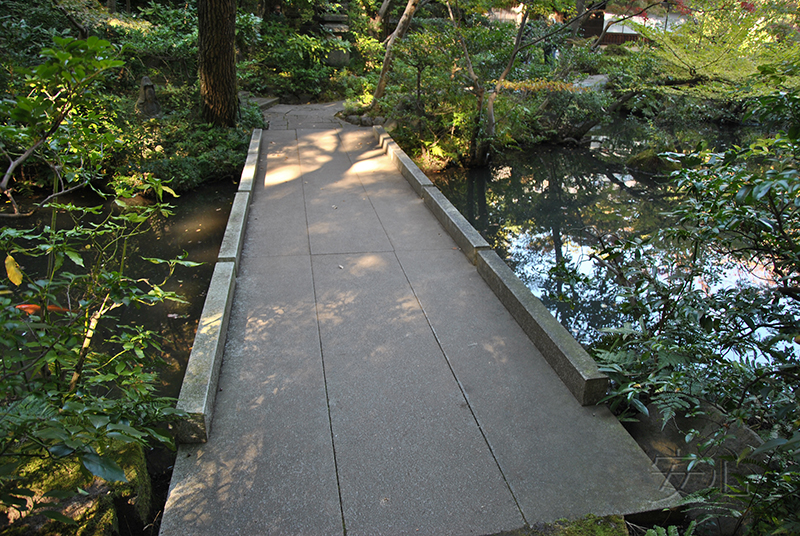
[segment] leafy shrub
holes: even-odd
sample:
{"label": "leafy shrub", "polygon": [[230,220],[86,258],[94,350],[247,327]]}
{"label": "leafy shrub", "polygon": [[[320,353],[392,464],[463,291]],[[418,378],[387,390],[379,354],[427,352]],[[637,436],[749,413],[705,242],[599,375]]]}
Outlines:
{"label": "leafy shrub", "polygon": [[[0,406],[4,412],[0,425],[0,454],[3,470],[0,474],[0,505],[24,515],[34,510],[60,521],[71,522],[59,512],[47,511],[50,503],[35,499],[31,485],[31,459],[76,460],[85,472],[108,481],[126,481],[126,475],[113,455],[121,444],[172,443],[156,426],[180,413],[172,409],[173,400],[155,396],[156,378],[152,370],[160,365],[158,339],[154,332],[115,321],[111,312],[132,305],[141,306],[179,298],[161,288],[162,282],[123,275],[128,262],[128,239],[148,228],[152,220],[168,213],[159,196],[158,203],[134,212],[121,212],[97,219],[102,207],[79,208],[72,205],[51,206],[73,217],[74,225],[67,228],[45,227],[42,231],[5,228],[0,232],[0,249],[5,255],[5,275],[0,281],[0,345],[3,349],[3,369],[0,378]],[[17,259],[42,257],[41,269],[21,269]],[[80,491],[74,490],[45,489],[45,498],[66,498]],[[151,181],[158,194],[169,188]],[[171,263],[194,264],[177,259]],[[107,334],[94,336],[107,328]]]}
{"label": "leafy shrub", "polygon": [[142,76],[148,75],[154,78],[162,77],[168,81],[189,82],[196,77],[196,60],[198,52],[198,23],[196,7],[191,2],[178,9],[151,1],[147,8],[142,10],[142,17],[148,23],[122,27],[118,30],[120,43],[123,47],[123,57],[129,70],[129,83],[139,81]]}
{"label": "leafy shrub", "polygon": [[235,179],[241,172],[249,142],[249,130],[243,128],[219,129],[204,125],[190,124],[182,117],[170,117],[159,120],[152,120],[145,126],[142,134],[147,140],[140,158],[131,159],[128,170],[121,173],[151,174],[155,177],[170,184],[178,191],[185,191],[194,188],[202,183],[225,179]]}
{"label": "leafy shrub", "polygon": [[29,66],[36,60],[39,50],[51,44],[53,35],[62,35],[64,26],[63,17],[59,17],[53,10],[44,8],[36,4],[11,0],[4,2],[4,13],[0,17],[0,62],[7,66],[11,64]]}
{"label": "leafy shrub", "polygon": [[239,66],[241,86],[245,89],[262,93],[271,92],[281,95],[302,93],[317,96],[327,89],[335,69],[325,64],[328,54],[335,50],[350,50],[350,45],[342,40],[307,34],[298,33],[285,23],[273,21],[265,21],[262,27],[262,39],[255,52],[253,59]]}
{"label": "leafy shrub", "polygon": [[257,45],[260,39],[260,28],[262,24],[262,19],[254,14],[245,12],[240,9],[237,13],[236,20],[236,45],[240,54],[244,55],[248,53],[253,47]]}

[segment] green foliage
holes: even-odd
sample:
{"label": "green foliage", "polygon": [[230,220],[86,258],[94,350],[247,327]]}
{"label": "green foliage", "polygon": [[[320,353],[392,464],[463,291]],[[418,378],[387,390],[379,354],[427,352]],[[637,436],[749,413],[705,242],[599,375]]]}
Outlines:
{"label": "green foliage", "polygon": [[339,3],[328,0],[314,1],[316,0],[285,0],[279,3],[280,7],[280,18],[287,22],[293,27],[297,29],[311,22],[315,15],[330,12],[337,12],[342,8]]}
{"label": "green foliage", "polygon": [[260,38],[260,28],[263,20],[259,17],[250,13],[244,12],[240,9],[237,13],[236,20],[236,45],[240,54],[244,54],[250,51],[258,42]]}
{"label": "green foliage", "polygon": [[[631,320],[624,327],[611,330],[593,351],[614,384],[608,398],[612,407],[626,416],[647,412],[647,404],[654,403],[666,420],[676,415],[700,415],[706,402],[723,411],[730,424],[746,424],[761,432],[766,441],[761,447],[738,453],[730,460],[735,466],[744,463],[760,466],[760,474],[739,474],[739,485],[719,492],[713,508],[723,507],[740,522],[738,528],[756,534],[796,532],[800,520],[800,431],[800,402],[797,387],[800,376],[800,360],[796,349],[800,332],[800,269],[798,234],[800,227],[800,142],[796,119],[797,93],[793,91],[760,98],[754,116],[772,119],[786,127],[771,138],[720,153],[701,149],[688,155],[667,154],[684,168],[675,174],[674,186],[684,199],[672,214],[677,224],[648,237],[609,237],[598,257],[620,286],[619,310]],[[723,425],[703,445],[723,441],[727,431]],[[692,463],[705,461],[701,453]]]}
{"label": "green foliage", "polygon": [[327,90],[335,69],[325,64],[328,54],[336,50],[350,51],[350,43],[337,38],[299,33],[283,22],[266,20],[263,24],[261,38],[253,54],[253,59],[240,63],[239,68],[240,83],[243,88],[259,93],[273,92],[280,95],[289,94],[305,94],[316,96]]}
{"label": "green foliage", "polygon": [[249,141],[249,131],[241,128],[219,129],[207,126],[191,125],[183,118],[178,117],[152,121],[143,128],[142,134],[141,158],[130,160],[131,171],[135,176],[150,175],[165,181],[172,180],[177,191],[184,191],[194,188],[202,183],[225,179],[235,179],[240,174]]}
{"label": "green foliage", "polygon": [[0,63],[4,67],[0,71],[0,92],[5,88],[2,82],[4,76],[17,65],[29,67],[33,64],[40,50],[52,44],[52,37],[63,33],[64,21],[52,10],[37,4],[10,0],[4,3],[4,11],[0,18]]}
{"label": "green foliage", "polygon": [[31,70],[25,70],[25,82],[15,99],[0,102],[0,149],[8,159],[9,163],[0,182],[0,191],[7,190],[16,169],[39,150],[50,153],[52,158],[48,159],[55,177],[54,182],[64,188],[73,186],[78,182],[86,183],[98,173],[104,149],[115,143],[114,133],[101,131],[98,124],[104,118],[103,110],[95,110],[90,104],[93,94],[92,85],[104,71],[123,65],[114,57],[116,50],[109,42],[93,37],[83,40],[54,36],[54,47],[41,50],[44,61]]}
{"label": "green foliage", "polygon": [[[658,526],[653,528],[646,531],[645,536],[678,536],[681,534],[678,527],[674,526],[670,526],[666,528]],[[692,536],[696,527],[696,523],[692,522],[685,532],[683,532],[683,536]]]}
{"label": "green foliage", "polygon": [[738,81],[755,72],[755,66],[767,58],[766,54],[776,52],[768,50],[782,47],[772,32],[774,24],[785,15],[768,2],[730,2],[726,0],[689,0],[678,2],[677,9],[686,15],[686,22],[668,31],[659,26],[637,25],[637,29],[642,35],[656,43],[656,51],[661,59],[672,66],[680,76],[693,78],[697,77]]}
{"label": "green foliage", "polygon": [[126,62],[128,72],[128,83],[137,84],[143,75],[148,75],[152,78],[161,77],[176,82],[191,82],[196,76],[196,65],[198,50],[198,27],[197,10],[194,3],[187,3],[179,8],[151,1],[147,7],[141,11],[142,20],[116,27],[115,31],[123,48],[123,58]]}
{"label": "green foliage", "polygon": [[[155,441],[170,444],[171,440],[156,425],[176,415],[172,400],[154,396],[159,348],[157,334],[137,326],[117,323],[111,314],[116,309],[180,299],[162,288],[164,283],[128,276],[129,238],[148,230],[154,218],[168,215],[168,206],[159,203],[131,212],[112,213],[98,220],[102,207],[77,207],[73,205],[52,205],[53,210],[67,212],[74,222],[64,229],[48,226],[41,230],[3,229],[0,233],[0,250],[6,254],[6,278],[0,285],[0,345],[4,349],[0,378],[0,456],[3,462],[0,474],[0,505],[26,513],[39,508],[29,487],[30,474],[17,471],[32,457],[77,459],[85,472],[109,481],[126,481],[126,476],[111,454],[115,445]],[[26,257],[25,265],[40,265],[39,270],[22,270],[17,262]],[[156,192],[171,191],[164,185],[152,184]],[[64,489],[67,495],[78,492]]]}

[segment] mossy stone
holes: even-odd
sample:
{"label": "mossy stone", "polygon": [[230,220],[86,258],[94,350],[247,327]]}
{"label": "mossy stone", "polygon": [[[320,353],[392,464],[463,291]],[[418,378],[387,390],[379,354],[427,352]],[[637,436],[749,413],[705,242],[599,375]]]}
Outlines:
{"label": "mossy stone", "polygon": [[629,536],[626,524],[623,517],[618,515],[601,517],[590,515],[574,521],[562,520],[552,523],[539,523],[511,531],[499,533],[493,536]]}
{"label": "mossy stone", "polygon": [[653,149],[646,149],[632,156],[626,161],[626,166],[643,171],[653,173],[666,173],[680,169],[680,165],[676,162],[673,162],[659,156],[658,152]]}
{"label": "mossy stone", "polygon": [[147,519],[151,507],[152,493],[143,448],[135,444],[120,444],[112,450],[115,460],[124,469],[128,482],[107,482],[87,474],[76,458],[62,459],[32,459],[21,469],[20,474],[28,479],[28,486],[40,495],[49,490],[74,490],[80,487],[87,495],[79,495],[53,505],[53,509],[75,520],[77,524],[71,525],[51,520],[41,515],[27,516],[6,526],[0,523],[0,529],[5,536],[112,536],[118,533],[118,517],[116,505],[121,503],[129,505],[143,523]]}

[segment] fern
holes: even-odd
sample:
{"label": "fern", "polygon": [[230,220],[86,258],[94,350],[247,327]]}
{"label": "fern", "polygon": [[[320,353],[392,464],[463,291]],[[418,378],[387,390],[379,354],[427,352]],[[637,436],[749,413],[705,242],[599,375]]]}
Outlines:
{"label": "fern", "polygon": [[[679,528],[675,526],[670,526],[666,528],[659,526],[655,527],[646,531],[645,536],[680,536]],[[683,536],[693,536],[696,525],[696,522],[692,521],[683,534]]]}
{"label": "fern", "polygon": [[693,409],[698,408],[700,404],[700,400],[696,397],[683,392],[672,391],[668,392],[662,392],[653,397],[654,402],[660,411],[662,416],[662,430],[670,420],[679,415],[684,415]]}

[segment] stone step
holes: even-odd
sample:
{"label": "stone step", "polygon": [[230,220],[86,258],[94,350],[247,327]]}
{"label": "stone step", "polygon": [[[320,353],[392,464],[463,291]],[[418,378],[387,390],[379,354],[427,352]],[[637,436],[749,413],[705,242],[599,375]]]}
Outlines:
{"label": "stone step", "polygon": [[256,103],[262,111],[262,112],[271,107],[279,103],[279,99],[276,97],[264,97],[256,96],[252,95],[249,91],[239,91],[238,94],[240,102],[248,101]]}
{"label": "stone step", "polygon": [[275,97],[252,97],[251,100],[256,103],[257,103],[259,107],[262,111],[266,110],[279,103],[279,98]]}

